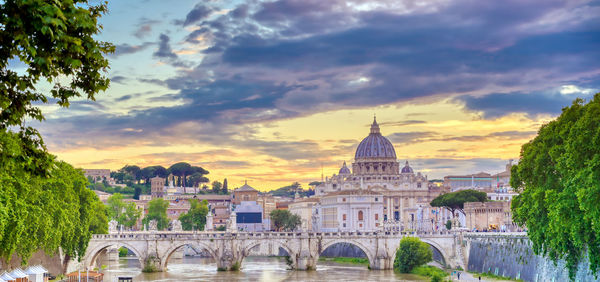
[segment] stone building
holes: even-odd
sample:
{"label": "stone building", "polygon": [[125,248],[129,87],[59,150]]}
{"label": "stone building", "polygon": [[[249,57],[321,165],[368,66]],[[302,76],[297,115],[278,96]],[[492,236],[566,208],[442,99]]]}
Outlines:
{"label": "stone building", "polygon": [[512,216],[510,208],[511,203],[507,201],[494,201],[490,202],[469,202],[464,204],[464,208],[466,220],[466,227],[471,230],[476,230],[483,231],[487,230],[508,231],[514,230],[515,226],[512,222]]}
{"label": "stone building", "polygon": [[110,169],[83,169],[84,175],[84,176],[92,178],[93,182],[100,182],[104,180],[111,181],[113,180],[110,176]]}
{"label": "stone building", "polygon": [[258,190],[255,189],[247,184],[246,180],[245,183],[242,187],[238,188],[233,191],[233,200],[232,200],[235,205],[239,205],[241,202],[246,201],[252,201],[256,202],[258,198]]}
{"label": "stone building", "polygon": [[337,174],[327,178],[326,181],[316,187],[316,195],[322,197],[332,193],[355,190],[368,190],[379,194],[383,204],[383,221],[398,223],[402,228],[406,228],[416,220],[417,205],[426,205],[441,193],[442,188],[429,184],[427,177],[419,172],[415,173],[407,160],[402,167],[397,159],[395,148],[389,140],[382,135],[377,121],[374,119],[368,136],[361,141],[356,150],[352,170],[344,163]]}
{"label": "stone building", "polygon": [[313,229],[316,231],[330,232],[349,231],[375,231],[383,227],[383,195],[370,190],[357,189],[355,190],[349,190],[334,192],[328,194],[321,197],[320,203],[316,205],[313,218]]}
{"label": "stone building", "polygon": [[296,200],[288,204],[288,210],[292,213],[300,216],[301,220],[301,229],[311,231],[313,230],[313,224],[312,219],[313,211],[315,207],[319,203],[320,199],[315,197],[311,198],[305,198]]}
{"label": "stone building", "polygon": [[165,192],[165,179],[157,176],[150,179],[151,181],[151,194],[153,199],[156,198],[161,198],[164,196]]}

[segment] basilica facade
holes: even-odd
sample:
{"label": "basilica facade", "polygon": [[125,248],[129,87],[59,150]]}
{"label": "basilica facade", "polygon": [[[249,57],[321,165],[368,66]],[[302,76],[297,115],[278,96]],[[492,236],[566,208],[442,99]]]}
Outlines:
{"label": "basilica facade", "polygon": [[[381,134],[378,122],[374,119],[368,136],[361,141],[356,150],[352,170],[344,162],[338,173],[326,178],[324,182],[315,188],[316,196],[329,198],[329,195],[344,195],[343,191],[364,190],[373,195],[380,195],[383,200],[383,216],[377,220],[388,223],[394,223],[402,229],[416,229],[435,230],[440,223],[445,221],[447,216],[444,212],[430,207],[429,202],[441,193],[441,188],[429,184],[427,177],[419,172],[415,173],[407,160],[401,167],[397,158],[395,149],[391,142]],[[360,207],[355,207],[356,212],[361,211]]]}

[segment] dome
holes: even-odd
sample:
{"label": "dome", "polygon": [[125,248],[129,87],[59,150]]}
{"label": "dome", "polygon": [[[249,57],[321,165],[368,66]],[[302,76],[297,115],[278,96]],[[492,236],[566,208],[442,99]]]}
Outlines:
{"label": "dome", "polygon": [[355,159],[366,158],[391,158],[396,159],[395,149],[392,144],[388,139],[381,135],[379,127],[375,119],[374,120],[371,126],[370,134],[360,142],[355,154]]}
{"label": "dome", "polygon": [[409,165],[408,161],[406,161],[405,166],[402,168],[401,173],[414,173],[412,168]]}
{"label": "dome", "polygon": [[340,168],[339,173],[339,175],[350,174],[351,174],[351,172],[349,168],[347,166],[345,160],[343,164],[344,165]]}

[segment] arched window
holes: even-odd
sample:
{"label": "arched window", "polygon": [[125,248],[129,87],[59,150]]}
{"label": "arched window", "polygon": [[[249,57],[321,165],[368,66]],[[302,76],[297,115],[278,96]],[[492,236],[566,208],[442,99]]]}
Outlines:
{"label": "arched window", "polygon": [[359,211],[358,214],[358,219],[359,221],[363,221],[363,211]]}

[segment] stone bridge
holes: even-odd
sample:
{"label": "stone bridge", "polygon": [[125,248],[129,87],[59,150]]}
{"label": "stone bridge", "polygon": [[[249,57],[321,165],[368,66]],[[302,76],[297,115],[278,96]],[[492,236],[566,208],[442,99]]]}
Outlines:
{"label": "stone bridge", "polygon": [[240,268],[245,257],[249,256],[251,249],[258,246],[272,250],[284,249],[289,255],[292,269],[307,270],[316,269],[316,265],[320,255],[325,249],[338,243],[348,243],[360,248],[365,254],[369,261],[370,269],[377,270],[392,269],[396,251],[402,238],[408,236],[418,237],[438,251],[442,258],[442,263],[451,267],[461,266],[465,270],[465,260],[460,248],[455,247],[462,241],[462,236],[458,233],[425,233],[405,232],[254,232],[224,232],[153,231],[149,232],[126,232],[94,235],[90,241],[85,256],[80,260],[84,269],[92,269],[96,264],[96,260],[101,253],[109,248],[125,247],[135,253],[143,267],[157,271],[166,271],[170,257],[178,250],[187,244],[195,249],[204,249],[216,262],[219,270],[234,270]]}

